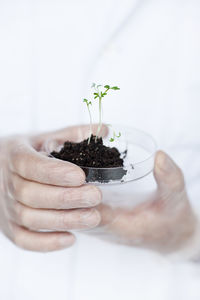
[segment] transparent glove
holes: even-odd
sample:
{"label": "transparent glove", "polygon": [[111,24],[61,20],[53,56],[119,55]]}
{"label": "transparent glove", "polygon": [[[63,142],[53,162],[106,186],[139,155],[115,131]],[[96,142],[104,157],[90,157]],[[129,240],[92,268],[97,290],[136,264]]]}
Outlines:
{"label": "transparent glove", "polygon": [[[177,250],[184,246],[194,234],[197,225],[197,221],[189,202],[185,187],[183,175],[181,171],[173,161],[164,152],[158,151],[155,161],[154,175],[157,185],[157,190],[151,199],[132,208],[127,208],[122,205],[124,199],[120,202],[120,207],[109,206],[109,199],[103,199],[103,204],[100,204],[99,209],[102,218],[98,233],[102,237],[114,241],[134,246],[152,249],[162,252],[169,253]],[[134,197],[132,201],[134,204]]]}
{"label": "transparent glove", "polygon": [[79,167],[71,163],[51,158],[46,154],[40,151],[45,149],[45,144],[49,141],[55,141],[61,144],[67,140],[76,141],[80,141],[87,137],[89,132],[88,126],[82,126],[78,127],[72,127],[55,132],[31,137],[23,136],[18,136],[0,139],[0,228],[3,233],[18,246],[33,251],[51,251],[61,249],[72,245],[75,239],[73,234],[68,232],[68,230],[83,229],[94,228],[100,221],[100,216],[98,211],[93,207],[100,203],[101,199],[101,193],[97,187],[89,185],[82,185],[85,181],[85,174]]}

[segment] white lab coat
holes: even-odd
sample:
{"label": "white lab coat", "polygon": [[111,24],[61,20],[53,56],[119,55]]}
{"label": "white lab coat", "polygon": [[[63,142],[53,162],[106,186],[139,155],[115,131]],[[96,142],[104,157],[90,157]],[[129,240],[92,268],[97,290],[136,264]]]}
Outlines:
{"label": "white lab coat", "polygon": [[[72,124],[87,122],[87,115],[80,99],[86,96],[91,82],[120,85],[121,91],[108,98],[104,103],[104,121],[110,123],[120,123],[143,129],[153,135],[161,148],[168,152],[184,170],[189,196],[197,212],[200,211],[199,201],[200,187],[200,160],[199,156],[200,144],[200,115],[200,3],[196,0],[183,1],[179,0],[125,0],[121,1],[107,0],[98,1],[94,0],[49,0],[1,0],[0,5],[0,135],[55,129]],[[161,300],[197,300],[200,296],[200,266],[190,263],[173,264],[166,258],[151,251],[110,244],[89,236],[78,234],[76,245],[69,249],[53,253],[42,254],[29,252],[19,249],[0,234],[0,299],[7,300],[66,299],[70,300],[131,299],[144,300],[148,299]]]}

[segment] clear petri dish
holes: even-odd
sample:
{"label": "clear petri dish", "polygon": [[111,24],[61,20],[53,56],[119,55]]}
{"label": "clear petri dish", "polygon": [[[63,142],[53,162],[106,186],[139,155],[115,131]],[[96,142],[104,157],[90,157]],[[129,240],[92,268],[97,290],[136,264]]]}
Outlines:
{"label": "clear petri dish", "polygon": [[86,174],[86,180],[88,184],[93,184],[98,186],[102,193],[102,204],[96,208],[100,210],[101,218],[101,222],[98,227],[87,231],[87,233],[96,235],[104,239],[120,241],[119,234],[113,232],[110,228],[115,227],[116,222],[120,222],[122,215],[127,212],[130,215],[134,208],[143,203],[149,201],[153,198],[157,188],[152,171],[154,167],[154,160],[157,147],[155,140],[147,133],[134,128],[118,126],[113,126],[116,132],[121,132],[121,137],[113,143],[109,143],[109,139],[111,131],[105,139],[103,143],[111,147],[117,147],[123,157],[124,153],[126,154],[123,167],[113,168],[100,168],[84,167],[83,169]]}
{"label": "clear petri dish", "polygon": [[155,141],[151,135],[140,130],[134,128],[119,126],[112,126],[116,132],[121,132],[121,137],[114,142],[109,141],[110,134],[112,135],[111,131],[104,140],[104,144],[111,147],[116,147],[120,152],[122,156],[125,156],[124,161],[124,167],[104,168],[82,167],[86,175],[86,183],[92,183],[97,185],[108,184],[115,184],[124,183],[132,181],[137,180],[147,175],[152,172],[154,165],[154,159],[157,147]]}
{"label": "clear petri dish", "polygon": [[[157,187],[153,175],[152,171],[154,167],[154,160],[157,147],[155,140],[151,135],[138,129],[116,125],[113,126],[116,133],[121,132],[121,137],[114,142],[110,142],[109,139],[112,134],[112,128],[108,134],[103,140],[105,145],[112,147],[116,147],[124,158],[124,167],[106,168],[102,168],[84,167],[80,166],[84,171],[86,175],[86,184],[93,184],[99,186],[102,193],[102,204],[109,208],[109,212],[106,217],[102,217],[102,222],[98,228],[91,231],[93,232],[101,234],[101,228],[115,221],[119,216],[119,212],[118,208],[125,210],[129,210],[143,202],[151,200],[152,196],[155,192]],[[45,145],[45,152],[50,153],[54,150],[58,151],[62,148],[62,144],[58,143],[58,141],[48,141]]]}

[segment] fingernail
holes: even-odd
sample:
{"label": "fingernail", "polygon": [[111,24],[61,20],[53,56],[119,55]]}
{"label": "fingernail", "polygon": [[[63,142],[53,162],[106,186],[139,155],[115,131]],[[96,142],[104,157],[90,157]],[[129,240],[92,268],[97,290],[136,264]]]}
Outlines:
{"label": "fingernail", "polygon": [[84,192],[82,197],[83,197],[84,204],[88,205],[95,206],[101,203],[102,195],[100,190],[94,187],[89,186]]}
{"label": "fingernail", "polygon": [[68,184],[72,186],[77,186],[82,185],[85,181],[85,175],[83,171],[81,170],[76,171],[72,170],[74,171],[68,171],[65,178],[66,178],[67,185]]}
{"label": "fingernail", "polygon": [[158,158],[157,162],[158,166],[162,171],[166,173],[170,173],[176,169],[176,165],[174,163],[171,158],[164,154],[160,155]]}
{"label": "fingernail", "polygon": [[73,235],[61,235],[59,238],[59,242],[60,246],[65,247],[73,244],[75,239]]}
{"label": "fingernail", "polygon": [[105,126],[104,125],[101,129],[100,134],[102,137],[105,137],[106,133],[107,135],[108,130],[109,129]]}
{"label": "fingernail", "polygon": [[84,211],[83,209],[81,214],[80,217],[80,223],[85,226],[89,227],[93,227],[97,226],[100,222],[101,218],[99,212],[95,209],[87,209]]}

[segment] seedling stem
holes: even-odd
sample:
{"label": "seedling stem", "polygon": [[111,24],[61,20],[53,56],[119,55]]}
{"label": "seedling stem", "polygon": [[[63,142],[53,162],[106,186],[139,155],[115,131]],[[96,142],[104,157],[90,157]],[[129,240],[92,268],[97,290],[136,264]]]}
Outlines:
{"label": "seedling stem", "polygon": [[86,99],[84,99],[83,102],[85,102],[87,106],[88,111],[90,120],[90,134],[88,140],[88,144],[89,144],[91,139],[92,133],[92,118],[90,108],[89,106],[92,105],[91,101],[89,101]]}

